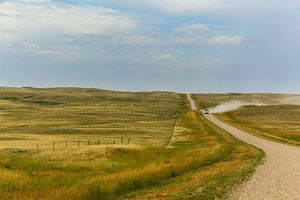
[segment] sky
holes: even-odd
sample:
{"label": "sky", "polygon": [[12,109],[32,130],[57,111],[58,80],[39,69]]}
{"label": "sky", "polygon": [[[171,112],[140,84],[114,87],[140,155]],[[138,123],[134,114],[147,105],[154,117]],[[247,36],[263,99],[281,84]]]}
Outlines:
{"label": "sky", "polygon": [[61,0],[0,0],[0,85],[7,86],[59,87],[64,86],[89,87],[115,90],[144,91],[159,90],[185,92],[257,92],[290,93],[300,93],[300,23],[299,0],[176,0]]}

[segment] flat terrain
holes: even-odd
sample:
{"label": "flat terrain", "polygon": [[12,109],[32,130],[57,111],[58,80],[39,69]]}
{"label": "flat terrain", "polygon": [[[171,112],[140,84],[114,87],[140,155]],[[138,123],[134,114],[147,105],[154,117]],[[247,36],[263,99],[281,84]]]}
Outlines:
{"label": "flat terrain", "polygon": [[216,115],[221,119],[233,125],[242,129],[250,132],[267,138],[294,145],[300,146],[300,105],[273,105],[271,106],[246,106],[238,110]]}
{"label": "flat terrain", "polygon": [[236,191],[234,191],[230,199],[252,200],[261,199],[278,199],[295,200],[300,199],[300,150],[299,148],[277,143],[254,136],[233,127],[219,120],[211,114],[205,116],[207,119],[236,137],[241,140],[258,147],[264,150],[266,154],[266,160],[264,164],[258,167],[257,171],[252,178]]}
{"label": "flat terrain", "polygon": [[[260,150],[239,141],[206,120],[198,112],[190,110],[186,95],[161,92],[137,93],[102,91],[104,90],[70,88],[48,89],[20,88],[0,88],[0,199],[132,199],[213,199],[226,197],[227,192],[234,186],[246,179],[254,170],[263,156]],[[119,144],[111,145],[106,143],[76,146],[71,141],[101,138],[101,143],[114,137],[133,138],[129,144]],[[68,145],[52,150],[51,145],[53,140],[58,141],[69,141]],[[30,150],[35,144],[45,145],[38,151]]]}

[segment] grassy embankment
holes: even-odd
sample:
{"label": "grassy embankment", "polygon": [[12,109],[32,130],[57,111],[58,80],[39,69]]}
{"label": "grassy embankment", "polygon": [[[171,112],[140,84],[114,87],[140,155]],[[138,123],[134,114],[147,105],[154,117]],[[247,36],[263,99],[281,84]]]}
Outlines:
{"label": "grassy embankment", "polygon": [[[255,106],[244,106],[237,110],[219,114],[215,114],[218,118],[236,127],[262,137],[292,145],[300,146],[300,105],[285,105],[277,105]],[[271,94],[210,94],[208,95],[196,95],[196,101],[204,107],[212,107],[227,101],[234,100],[240,100],[244,101],[259,100],[266,103],[280,102],[280,99],[287,97],[291,97],[293,95]]]}
{"label": "grassy embankment", "polygon": [[276,105],[272,106],[246,106],[238,110],[229,112],[222,114],[216,115],[221,119],[239,128],[247,131],[270,139],[289,144],[297,146],[300,146],[300,106],[296,105]]}
{"label": "grassy embankment", "polygon": [[[23,100],[24,91],[11,93],[5,91],[1,93],[1,121],[5,126],[1,128],[1,133],[8,135],[11,131],[15,135],[22,134],[17,140],[19,144],[28,142],[25,135],[35,136],[48,135],[52,137],[62,137],[63,130],[76,129],[73,133],[68,132],[67,137],[90,136],[105,134],[105,136],[122,133],[136,137],[136,145],[120,146],[91,146],[77,149],[73,148],[53,152],[45,150],[38,153],[26,152],[20,155],[2,151],[0,162],[0,199],[137,199],[141,198],[158,199],[212,199],[223,197],[230,188],[241,181],[251,173],[262,157],[262,152],[253,147],[240,142],[208,122],[199,114],[188,109],[185,95],[169,93],[147,93],[137,94],[115,93],[99,91],[94,91],[90,94],[82,94],[76,89],[71,90],[62,89],[61,93],[57,90],[38,90],[30,100]],[[168,139],[174,118],[178,118],[171,146],[167,148],[161,147]],[[102,126],[103,121],[96,120],[108,120],[112,129]],[[5,136],[6,143],[15,141]],[[51,113],[43,113],[50,108]],[[17,124],[9,123],[10,119]],[[116,112],[118,114],[108,118]],[[76,103],[84,100],[84,103]],[[34,98],[38,99],[36,104]],[[9,99],[5,95],[9,94]],[[12,106],[9,110],[8,105]],[[36,92],[31,89],[25,89]]]}

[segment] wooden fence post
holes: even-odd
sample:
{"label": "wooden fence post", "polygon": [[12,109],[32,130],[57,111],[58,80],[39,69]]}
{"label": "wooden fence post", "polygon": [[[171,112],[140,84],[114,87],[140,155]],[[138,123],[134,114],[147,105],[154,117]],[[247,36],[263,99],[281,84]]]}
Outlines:
{"label": "wooden fence post", "polygon": [[78,142],[78,147],[80,147],[80,141],[78,139],[77,144]]}
{"label": "wooden fence post", "polygon": [[53,141],[53,152],[55,149],[55,141]]}

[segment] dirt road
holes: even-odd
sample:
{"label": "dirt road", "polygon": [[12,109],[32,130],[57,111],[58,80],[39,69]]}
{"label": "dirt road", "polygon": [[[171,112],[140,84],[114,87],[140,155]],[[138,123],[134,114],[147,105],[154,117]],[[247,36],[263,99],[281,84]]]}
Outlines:
{"label": "dirt road", "polygon": [[[266,156],[264,164],[258,167],[254,175],[238,189],[232,193],[229,199],[252,200],[300,200],[300,148],[278,143],[260,138],[247,133],[231,126],[219,120],[211,114],[203,114],[207,119],[216,125],[220,127],[237,138],[245,142],[264,150]],[[192,108],[195,103],[191,98],[190,102]]]}
{"label": "dirt road", "polygon": [[211,114],[205,116],[207,119],[244,142],[251,144],[261,149],[263,149],[266,154],[266,160],[263,165],[259,166],[254,176],[250,178],[250,180],[243,184],[239,190],[232,194],[230,199],[257,200],[300,200],[300,148],[290,146],[266,140],[249,134],[233,127],[219,120]]}
{"label": "dirt road", "polygon": [[193,99],[192,99],[190,94],[187,94],[187,97],[190,104],[192,110],[197,110],[196,104],[195,103]]}

